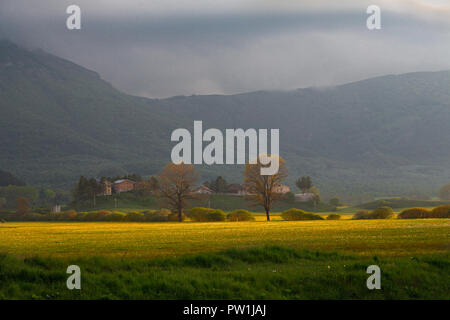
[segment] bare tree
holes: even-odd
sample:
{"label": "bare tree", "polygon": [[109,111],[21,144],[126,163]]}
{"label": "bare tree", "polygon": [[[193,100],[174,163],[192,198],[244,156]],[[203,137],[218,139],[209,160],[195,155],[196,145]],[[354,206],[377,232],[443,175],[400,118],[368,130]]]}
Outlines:
{"label": "bare tree", "polygon": [[267,221],[270,221],[270,211],[274,202],[282,199],[282,194],[275,192],[280,185],[282,180],[287,177],[288,171],[284,160],[279,156],[279,168],[278,172],[272,175],[261,175],[261,167],[268,167],[261,163],[261,155],[258,159],[256,164],[247,163],[244,170],[244,186],[248,195],[247,199],[253,202],[254,204],[263,206],[266,213]]}
{"label": "bare tree", "polygon": [[198,175],[193,165],[183,163],[177,164],[170,163],[165,166],[160,175],[158,186],[158,195],[165,201],[169,208],[177,212],[180,223],[182,220],[183,209],[188,205],[188,200],[194,198],[193,189],[198,177]]}

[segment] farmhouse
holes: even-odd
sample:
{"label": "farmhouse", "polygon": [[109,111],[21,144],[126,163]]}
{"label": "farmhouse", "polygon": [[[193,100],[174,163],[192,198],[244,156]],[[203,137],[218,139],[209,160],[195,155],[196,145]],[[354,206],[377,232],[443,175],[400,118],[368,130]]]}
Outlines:
{"label": "farmhouse", "polygon": [[210,194],[215,193],[211,189],[204,185],[201,186],[193,190],[195,191],[192,192],[199,194]]}
{"label": "farmhouse", "polygon": [[137,184],[133,181],[128,179],[122,179],[114,181],[114,186],[113,186],[115,194],[116,193],[118,193],[130,191],[135,189],[135,184]]}
{"label": "farmhouse", "polygon": [[245,193],[245,189],[242,185],[238,184],[230,184],[227,189],[227,192],[231,194],[240,195],[244,195]]}
{"label": "farmhouse", "polygon": [[247,195],[251,195],[243,185],[239,184],[230,184],[227,189],[227,193],[233,195],[237,195],[242,196]]}
{"label": "farmhouse", "polygon": [[103,179],[100,183],[102,187],[102,193],[101,191],[100,195],[112,195],[112,184],[109,180]]}
{"label": "farmhouse", "polygon": [[283,194],[290,192],[290,187],[285,185],[281,185],[281,184],[279,185],[274,188],[274,192],[276,193]]}

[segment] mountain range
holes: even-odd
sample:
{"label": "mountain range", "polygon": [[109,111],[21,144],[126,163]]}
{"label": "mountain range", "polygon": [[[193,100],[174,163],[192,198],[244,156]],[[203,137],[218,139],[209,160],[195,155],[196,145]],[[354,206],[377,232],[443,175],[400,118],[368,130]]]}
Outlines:
{"label": "mountain range", "polygon": [[[170,159],[170,152],[175,143],[170,141],[171,132],[178,127],[193,130],[193,120],[203,120],[203,128],[255,128],[280,129],[280,153],[286,160],[290,175],[286,183],[292,187],[299,176],[309,175],[325,196],[337,196],[353,200],[385,196],[431,196],[441,186],[450,181],[450,71],[424,72],[384,76],[333,87],[300,89],[292,91],[262,91],[231,95],[204,95],[180,96],[163,99],[151,99],[128,95],[116,89],[94,72],[74,63],[39,50],[28,50],[8,41],[0,41],[0,169],[11,172],[29,184],[67,188],[71,187],[80,175],[91,176],[113,176],[127,173],[156,174]],[[241,182],[243,166],[199,166],[203,181],[222,174],[230,182]]]}

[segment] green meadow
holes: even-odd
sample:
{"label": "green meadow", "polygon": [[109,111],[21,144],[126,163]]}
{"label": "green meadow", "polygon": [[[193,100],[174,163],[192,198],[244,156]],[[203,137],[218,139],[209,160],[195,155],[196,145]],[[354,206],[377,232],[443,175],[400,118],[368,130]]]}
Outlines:
{"label": "green meadow", "polygon": [[[450,221],[446,219],[389,220],[281,221],[275,217],[274,221],[200,223],[189,222],[179,223],[73,222],[11,222],[0,224],[0,299],[450,299]],[[368,290],[366,286],[366,268],[371,264],[379,265],[382,271],[382,290]],[[82,274],[82,290],[71,290],[66,289],[66,267],[72,264],[80,266]]]}

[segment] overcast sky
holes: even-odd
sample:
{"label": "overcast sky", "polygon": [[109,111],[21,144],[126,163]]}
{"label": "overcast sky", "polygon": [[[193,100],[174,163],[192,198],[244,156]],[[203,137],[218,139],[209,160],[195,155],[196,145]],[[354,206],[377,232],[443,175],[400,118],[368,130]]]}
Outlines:
{"label": "overcast sky", "polygon": [[[116,87],[130,94],[152,97],[214,93],[229,94],[258,90],[284,90],[313,86],[328,86],[386,74],[431,70],[450,70],[450,0],[212,0],[105,0],[101,1],[83,0],[0,0],[0,38],[6,38],[24,46],[41,49],[75,62],[95,71]],[[66,30],[66,7],[72,4],[80,5],[82,12],[82,28],[79,32]],[[373,3],[382,8],[382,30],[369,32],[366,27],[366,9]]]}

